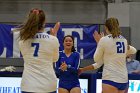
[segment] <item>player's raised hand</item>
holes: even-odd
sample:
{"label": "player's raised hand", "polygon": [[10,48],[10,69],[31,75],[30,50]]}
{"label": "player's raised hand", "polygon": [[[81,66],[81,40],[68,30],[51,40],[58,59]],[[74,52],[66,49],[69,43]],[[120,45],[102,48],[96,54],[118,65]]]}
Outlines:
{"label": "player's raised hand", "polygon": [[51,28],[50,30],[50,34],[54,36],[57,36],[57,33],[60,27],[60,22],[57,22],[54,27],[55,28]]}
{"label": "player's raised hand", "polygon": [[96,42],[98,43],[100,39],[104,36],[104,33],[103,32],[99,33],[96,31],[93,33],[93,36]]}

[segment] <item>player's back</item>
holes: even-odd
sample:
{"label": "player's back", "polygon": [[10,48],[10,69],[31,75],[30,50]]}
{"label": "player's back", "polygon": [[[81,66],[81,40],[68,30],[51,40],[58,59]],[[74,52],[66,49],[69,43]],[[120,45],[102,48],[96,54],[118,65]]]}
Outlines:
{"label": "player's back", "polygon": [[104,41],[103,45],[104,51],[104,60],[107,61],[118,61],[120,59],[122,61],[126,61],[123,59],[126,59],[127,47],[127,41],[124,37],[120,35],[119,37],[114,38],[110,35],[107,36],[103,38],[105,39],[102,41]]}
{"label": "player's back", "polygon": [[50,61],[52,64],[53,58],[54,47],[57,47],[58,45],[58,43],[56,43],[57,39],[53,36],[49,35],[46,33],[37,33],[34,38],[35,39],[31,39],[24,41],[20,41],[19,44],[20,49],[25,62],[34,63],[39,63],[44,65],[46,63],[48,64]]}
{"label": "player's back", "polygon": [[[59,54],[59,46],[58,39],[56,37],[46,34],[48,33],[43,32],[42,33],[38,33],[33,37],[35,38],[24,41],[19,41],[19,45],[22,55],[24,59],[24,69],[22,83],[22,90],[29,90],[33,89],[37,91],[43,91],[41,92],[48,90],[46,91],[51,91],[51,84],[52,86],[56,86],[56,84],[57,80],[53,69],[53,62],[58,60]],[[24,86],[24,82],[25,83],[28,82],[28,85],[26,86]],[[49,89],[45,88],[47,87],[50,86],[50,88]],[[42,87],[42,89],[38,88],[41,87]],[[36,84],[33,83],[37,82],[36,83]],[[31,84],[32,88],[30,86]],[[53,55],[56,54],[55,56]],[[30,80],[31,79],[33,80]]]}
{"label": "player's back", "polygon": [[104,79],[110,80],[118,82],[127,82],[127,76],[126,61],[125,62],[127,51],[127,40],[122,36],[121,35],[115,38],[112,37],[112,35],[108,35],[102,38],[103,44],[104,54],[103,59],[104,63],[103,78]]}

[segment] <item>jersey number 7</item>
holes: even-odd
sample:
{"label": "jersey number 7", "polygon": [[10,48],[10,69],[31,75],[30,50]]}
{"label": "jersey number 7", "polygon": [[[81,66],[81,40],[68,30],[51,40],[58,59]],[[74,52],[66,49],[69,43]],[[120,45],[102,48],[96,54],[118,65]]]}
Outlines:
{"label": "jersey number 7", "polygon": [[40,43],[31,43],[31,46],[34,47],[35,47],[34,54],[33,55],[34,57],[38,57],[39,44]]}

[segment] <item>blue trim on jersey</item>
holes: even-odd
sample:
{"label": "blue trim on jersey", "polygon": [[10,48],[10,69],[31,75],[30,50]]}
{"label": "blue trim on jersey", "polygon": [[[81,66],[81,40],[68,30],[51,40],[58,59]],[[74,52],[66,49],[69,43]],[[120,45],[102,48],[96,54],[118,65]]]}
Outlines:
{"label": "blue trim on jersey", "polygon": [[117,90],[125,90],[127,88],[128,84],[128,82],[126,83],[118,83],[113,81],[107,80],[102,80],[102,83],[111,85],[117,88],[119,89]]}
{"label": "blue trim on jersey", "polygon": [[[56,73],[60,80],[69,80],[67,81],[72,80],[78,80],[79,76],[78,78],[78,70],[80,63],[80,54],[77,52],[72,52],[70,56],[68,57],[66,56],[64,52],[60,52],[58,63],[57,61],[55,66],[57,67],[55,67]],[[64,62],[64,60],[66,64],[70,66],[67,68],[67,71],[62,71],[60,68],[62,62]]]}

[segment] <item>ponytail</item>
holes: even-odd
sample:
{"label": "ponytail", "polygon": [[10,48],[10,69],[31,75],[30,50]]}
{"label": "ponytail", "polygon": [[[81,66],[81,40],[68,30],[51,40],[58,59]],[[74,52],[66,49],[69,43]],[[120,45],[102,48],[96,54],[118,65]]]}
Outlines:
{"label": "ponytail", "polygon": [[35,36],[38,31],[44,28],[43,26],[44,26],[45,19],[45,15],[43,11],[38,9],[34,9],[30,11],[27,22],[20,28],[20,40],[24,40],[31,39]]}
{"label": "ponytail", "polygon": [[113,38],[118,37],[121,33],[119,26],[119,23],[117,19],[115,18],[110,18],[106,20],[105,25],[108,29],[112,35]]}

